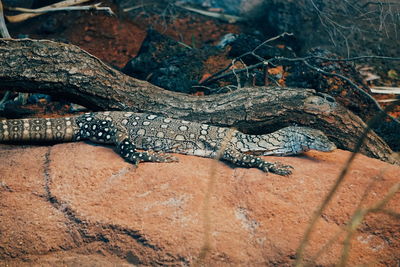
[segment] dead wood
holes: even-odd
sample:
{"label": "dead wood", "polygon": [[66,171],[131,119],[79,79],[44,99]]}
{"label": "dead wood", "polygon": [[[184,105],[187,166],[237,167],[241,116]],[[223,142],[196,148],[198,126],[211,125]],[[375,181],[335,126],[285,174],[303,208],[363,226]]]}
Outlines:
{"label": "dead wood", "polygon": [[[310,89],[269,87],[260,87],[244,88],[224,94],[198,97],[164,90],[147,82],[129,77],[110,67],[97,58],[75,46],[66,44],[43,40],[39,41],[26,39],[22,40],[0,39],[0,90],[10,90],[26,92],[38,92],[60,97],[76,103],[84,105],[94,110],[125,110],[156,113],[172,117],[223,126],[235,127],[242,131],[250,133],[262,133],[271,132],[286,125],[296,124],[313,127],[324,131],[340,148],[352,150],[366,125],[360,118],[335,102],[333,98]],[[381,138],[374,133],[370,132],[361,150],[364,154],[390,162],[395,162],[390,149]]]}

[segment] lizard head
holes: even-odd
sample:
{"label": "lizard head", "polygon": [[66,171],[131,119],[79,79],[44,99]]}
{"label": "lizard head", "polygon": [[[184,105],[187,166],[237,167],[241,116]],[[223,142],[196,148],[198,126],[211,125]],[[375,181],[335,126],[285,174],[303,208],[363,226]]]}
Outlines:
{"label": "lizard head", "polygon": [[332,151],[337,148],[335,144],[328,139],[328,138],[322,131],[306,127],[293,127],[293,130],[295,134],[295,137],[301,146],[303,151],[314,150],[326,152],[328,152]]}
{"label": "lizard head", "polygon": [[243,146],[238,148],[245,152],[250,151],[254,153],[259,153],[262,155],[277,155],[279,156],[294,155],[313,150],[328,152],[332,151],[336,149],[336,145],[328,139],[326,135],[322,131],[306,127],[293,126],[289,126],[269,134],[259,135],[249,135],[241,134],[243,135],[240,142]]}

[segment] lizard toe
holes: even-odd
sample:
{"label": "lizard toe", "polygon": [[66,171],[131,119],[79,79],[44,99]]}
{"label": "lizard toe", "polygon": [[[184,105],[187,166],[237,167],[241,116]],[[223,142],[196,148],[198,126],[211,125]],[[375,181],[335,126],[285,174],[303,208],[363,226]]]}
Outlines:
{"label": "lizard toe", "polygon": [[289,165],[284,165],[278,162],[276,162],[271,164],[267,167],[269,167],[269,171],[276,174],[284,176],[287,176],[293,173],[292,172],[293,167]]}
{"label": "lizard toe", "polygon": [[[179,159],[177,157],[167,154],[161,154],[157,153],[156,156],[157,160],[155,161],[160,162],[168,163],[175,162],[179,162]],[[155,156],[154,154],[153,156]]]}

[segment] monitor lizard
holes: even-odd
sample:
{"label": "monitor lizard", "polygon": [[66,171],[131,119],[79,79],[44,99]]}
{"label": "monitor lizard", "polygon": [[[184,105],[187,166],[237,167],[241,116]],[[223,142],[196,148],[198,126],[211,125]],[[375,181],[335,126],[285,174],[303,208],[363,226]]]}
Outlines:
{"label": "monitor lizard", "polygon": [[157,115],[140,113],[117,111],[108,112],[93,112],[76,116],[57,118],[36,118],[5,120],[0,120],[0,142],[27,142],[31,141],[38,142],[52,141],[61,142],[88,140],[98,143],[111,144],[116,145],[116,151],[127,161],[136,165],[140,162],[172,162],[178,160],[174,157],[165,153],[176,153],[211,158],[218,157],[237,166],[250,168],[254,167],[266,172],[270,172],[281,175],[290,175],[292,167],[276,163],[268,162],[260,158],[259,155],[277,155],[281,156],[299,154],[309,150],[332,151],[337,147],[321,131],[306,127],[292,126],[286,127],[269,134],[257,135],[246,134],[233,129],[169,118]]}

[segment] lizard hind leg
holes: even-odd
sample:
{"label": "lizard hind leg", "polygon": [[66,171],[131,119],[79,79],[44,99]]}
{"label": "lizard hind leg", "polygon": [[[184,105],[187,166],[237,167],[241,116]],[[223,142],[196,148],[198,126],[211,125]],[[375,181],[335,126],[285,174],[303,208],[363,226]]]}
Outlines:
{"label": "lizard hind leg", "polygon": [[167,154],[163,154],[155,152],[143,151],[136,151],[136,147],[134,143],[127,138],[126,138],[119,142],[117,144],[117,151],[121,156],[123,158],[127,161],[137,165],[141,162],[176,162],[179,160],[178,159],[172,156]]}
{"label": "lizard hind leg", "polygon": [[259,157],[252,155],[246,154],[236,150],[227,148],[222,155],[222,159],[232,163],[237,166],[251,168],[257,168],[265,172],[271,172],[280,175],[290,175],[292,167],[287,165],[284,165],[280,163],[276,162],[273,163],[265,161]]}

